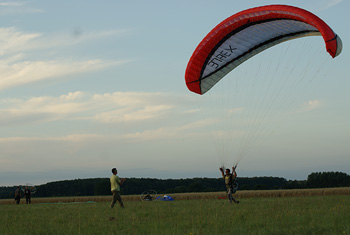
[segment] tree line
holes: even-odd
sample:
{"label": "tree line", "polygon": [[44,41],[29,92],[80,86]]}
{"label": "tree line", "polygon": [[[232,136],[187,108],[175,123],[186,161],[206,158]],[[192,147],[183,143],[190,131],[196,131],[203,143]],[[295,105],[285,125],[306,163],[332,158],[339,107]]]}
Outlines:
{"label": "tree line", "polygon": [[[154,190],[160,194],[196,192],[210,192],[225,191],[225,186],[222,178],[203,178],[181,179],[165,179],[143,178],[127,178],[121,189],[121,193],[125,195],[131,195],[140,194],[148,190]],[[260,190],[283,189],[323,188],[332,187],[350,187],[350,175],[340,172],[317,172],[310,174],[306,180],[289,180],[279,177],[238,177],[237,180],[239,184],[239,190]],[[52,182],[37,186],[36,193],[32,196],[39,197],[83,196],[95,196],[110,195],[110,185],[109,178],[94,178],[90,179],[77,179]],[[0,199],[14,198],[14,192],[17,186],[11,187],[0,187]]]}

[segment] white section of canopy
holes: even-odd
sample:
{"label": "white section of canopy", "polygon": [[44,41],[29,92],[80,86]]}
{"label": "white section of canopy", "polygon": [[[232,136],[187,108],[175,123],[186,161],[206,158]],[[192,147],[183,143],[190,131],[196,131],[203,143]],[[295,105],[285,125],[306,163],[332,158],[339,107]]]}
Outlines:
{"label": "white section of canopy", "polygon": [[213,87],[215,84],[227,74],[242,63],[255,55],[275,45],[291,39],[314,35],[321,35],[317,29],[317,28],[303,22],[292,20],[283,19],[281,20],[270,21],[250,26],[232,35],[219,46],[212,55],[203,71],[201,83],[201,90],[203,94]]}

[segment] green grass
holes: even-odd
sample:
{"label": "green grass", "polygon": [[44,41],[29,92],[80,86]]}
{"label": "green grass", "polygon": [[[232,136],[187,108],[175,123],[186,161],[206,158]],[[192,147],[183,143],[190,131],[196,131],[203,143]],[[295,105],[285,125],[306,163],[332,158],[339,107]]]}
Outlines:
{"label": "green grass", "polygon": [[42,204],[0,205],[0,234],[167,234],[271,234],[350,234],[350,196],[315,196],[311,197],[254,198],[242,199],[240,204],[231,205],[225,200],[212,199],[190,200],[185,200],[169,202],[125,202],[125,210],[116,205],[113,209],[109,209],[109,203],[103,202],[88,204],[90,203]]}

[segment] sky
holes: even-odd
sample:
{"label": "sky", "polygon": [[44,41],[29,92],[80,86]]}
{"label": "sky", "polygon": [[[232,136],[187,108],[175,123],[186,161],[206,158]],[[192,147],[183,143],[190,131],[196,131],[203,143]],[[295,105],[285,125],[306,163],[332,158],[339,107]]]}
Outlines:
{"label": "sky", "polygon": [[[67,1],[30,0],[26,1],[0,1],[0,186],[9,186],[29,183],[37,185],[60,180],[109,177],[113,166],[117,168],[119,177],[162,178],[220,177],[218,157],[213,144],[205,133],[207,123],[198,112],[198,101],[201,97],[189,91],[185,85],[184,76],[187,63],[197,45],[208,32],[224,19],[244,9],[269,4],[286,4],[303,8],[319,16],[340,36],[343,42],[343,52],[339,57],[319,63],[323,69],[321,81],[309,86],[307,92],[297,95],[293,106],[276,126],[271,129],[272,134],[264,135],[240,161],[237,172],[240,177],[269,176],[282,177],[292,180],[305,180],[311,172],[336,171],[350,173],[350,100],[348,72],[350,57],[347,46],[350,41],[350,33],[348,29],[350,2],[346,0],[272,1],[265,0],[233,1],[182,0],[176,1],[85,1],[81,0]],[[250,67],[255,71],[259,65],[252,62]],[[318,55],[311,58],[318,64]],[[328,56],[323,47],[322,52]]]}

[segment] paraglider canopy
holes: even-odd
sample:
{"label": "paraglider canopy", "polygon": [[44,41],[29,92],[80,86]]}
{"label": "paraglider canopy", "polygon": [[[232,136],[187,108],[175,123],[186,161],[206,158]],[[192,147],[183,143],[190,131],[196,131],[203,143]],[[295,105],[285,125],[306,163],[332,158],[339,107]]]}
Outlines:
{"label": "paraglider canopy", "polygon": [[315,35],[321,35],[325,41],[326,49],[333,58],[341,53],[342,48],[342,44],[341,40],[325,22],[315,15],[305,10],[295,7],[283,5],[269,5],[255,8],[242,11],[228,18],[216,26],[200,43],[197,47],[188,63],[185,75],[186,85],[190,91],[200,94],[204,94],[209,90],[222,78],[232,70],[248,59],[261,52],[277,44],[296,38]]}
{"label": "paraglider canopy", "polygon": [[[329,59],[326,51],[334,58],[342,52],[342,41],[325,22],[312,13],[300,8],[283,5],[268,5],[241,11],[224,20],[207,34],[194,51],[188,63],[185,74],[185,82],[190,91],[204,96],[198,98],[200,111],[203,116],[203,122],[208,129],[211,138],[214,143],[221,166],[237,165],[257,143],[273,133],[276,122],[282,120],[284,113],[290,113],[294,98],[299,98],[303,91],[315,78],[325,76],[320,73],[326,66],[326,61],[322,62],[323,57]],[[326,50],[322,49],[324,41]],[[304,40],[293,40],[302,37]],[[321,37],[307,37],[309,36],[323,36]],[[312,43],[307,45],[307,41]]]}

